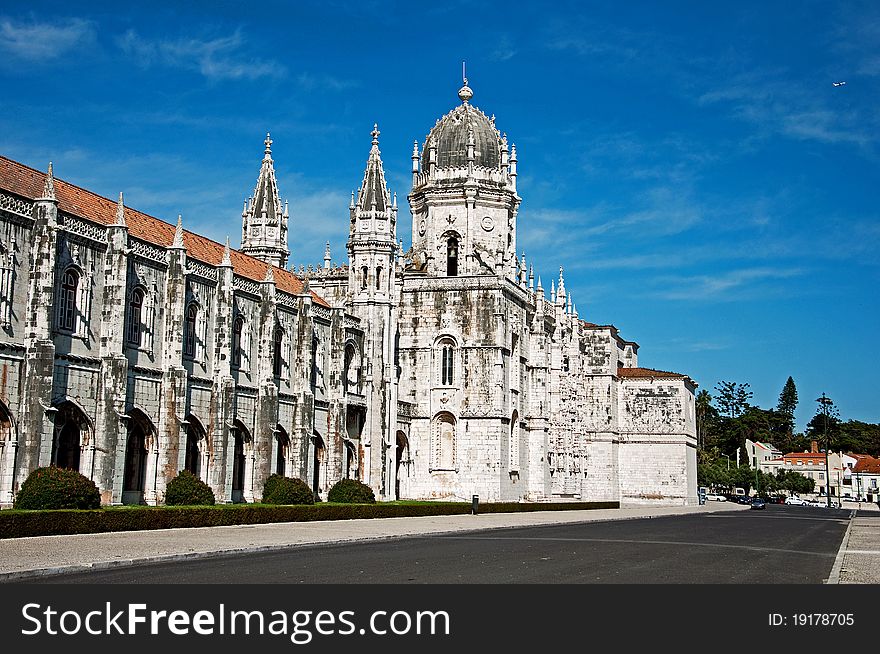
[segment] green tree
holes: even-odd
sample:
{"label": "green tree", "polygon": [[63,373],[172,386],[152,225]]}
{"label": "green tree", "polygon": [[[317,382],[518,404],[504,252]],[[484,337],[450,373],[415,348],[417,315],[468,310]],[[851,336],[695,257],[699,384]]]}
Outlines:
{"label": "green tree", "polygon": [[820,398],[816,413],[807,425],[805,435],[808,440],[817,440],[820,444],[820,449],[833,451],[837,446],[841,430],[841,423],[839,411],[833,401],[824,397],[824,404]]}
{"label": "green tree", "polygon": [[777,412],[786,417],[790,423],[789,431],[792,431],[794,426],[794,415],[798,402],[798,396],[796,387],[793,378],[789,376],[780,394],[777,406]]}
{"label": "green tree", "polygon": [[743,384],[726,381],[721,381],[716,385],[715,389],[718,393],[716,399],[720,412],[730,418],[734,418],[742,414],[749,405],[749,400],[753,397],[753,393],[749,389],[749,383]]}
{"label": "green tree", "polygon": [[698,450],[707,447],[707,437],[711,435],[712,431],[712,427],[717,420],[718,416],[718,412],[712,405],[712,397],[707,390],[703,389],[697,395],[695,399],[696,427],[697,432]]}

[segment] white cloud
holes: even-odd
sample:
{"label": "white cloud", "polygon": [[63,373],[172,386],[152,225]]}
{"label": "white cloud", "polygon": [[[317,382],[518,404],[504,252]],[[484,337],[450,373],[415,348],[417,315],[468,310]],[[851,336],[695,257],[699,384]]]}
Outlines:
{"label": "white cloud", "polygon": [[117,39],[117,45],[129,56],[137,60],[138,64],[145,68],[155,65],[161,65],[197,71],[210,80],[239,79],[257,79],[265,77],[283,77],[286,73],[286,68],[281,64],[273,60],[265,60],[249,57],[242,52],[245,41],[239,30],[228,36],[207,40],[192,38],[183,38],[176,40],[149,40],[141,37],[133,30],[129,30]]}
{"label": "white cloud", "polygon": [[0,49],[19,59],[31,61],[49,60],[57,57],[79,45],[93,41],[95,36],[95,29],[92,22],[77,18],[72,18],[61,22],[51,23],[30,22],[32,23],[14,22],[8,18],[2,18],[0,22]]}

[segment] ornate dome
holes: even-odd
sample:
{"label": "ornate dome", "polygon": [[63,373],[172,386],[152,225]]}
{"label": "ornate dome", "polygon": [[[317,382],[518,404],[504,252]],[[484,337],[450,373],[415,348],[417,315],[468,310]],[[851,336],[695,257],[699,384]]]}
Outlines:
{"label": "ornate dome", "polygon": [[468,164],[467,155],[468,135],[471,130],[474,136],[475,150],[475,165],[499,170],[501,158],[501,135],[494,125],[494,121],[467,101],[474,95],[466,83],[459,91],[459,98],[463,101],[460,105],[441,118],[428,134],[422,156],[422,168],[427,169],[429,162],[429,149],[432,144],[437,147],[436,166],[441,167],[466,168]]}

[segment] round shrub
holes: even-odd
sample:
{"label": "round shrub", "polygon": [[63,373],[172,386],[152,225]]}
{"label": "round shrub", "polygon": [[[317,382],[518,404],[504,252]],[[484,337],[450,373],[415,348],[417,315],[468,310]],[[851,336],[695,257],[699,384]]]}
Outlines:
{"label": "round shrub", "polygon": [[373,491],[370,487],[363,483],[354,479],[341,479],[328,491],[327,501],[333,503],[348,503],[352,504],[375,503],[375,497]]}
{"label": "round shrub", "polygon": [[276,474],[272,474],[265,482],[262,501],[267,504],[286,505],[314,504],[314,493],[305,482],[297,478],[291,478]]}
{"label": "round shrub", "polygon": [[215,497],[211,488],[197,477],[187,470],[183,470],[167,485],[165,500],[166,505],[176,506],[193,505],[215,505]]}
{"label": "round shrub", "polygon": [[96,509],[100,507],[101,501],[100,493],[95,483],[77,471],[52,466],[35,469],[23,483],[16,496],[14,509]]}

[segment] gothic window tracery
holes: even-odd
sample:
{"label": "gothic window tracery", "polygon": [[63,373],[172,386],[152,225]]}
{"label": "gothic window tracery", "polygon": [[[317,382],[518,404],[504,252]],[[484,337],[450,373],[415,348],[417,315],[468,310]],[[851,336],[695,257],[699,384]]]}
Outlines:
{"label": "gothic window tracery", "polygon": [[276,324],[273,336],[273,373],[276,377],[280,377],[282,375],[283,363],[283,349],[282,351],[284,332],[280,325]]}
{"label": "gothic window tracery", "polygon": [[455,383],[456,361],[456,342],[451,338],[447,337],[440,340],[437,345],[439,357],[439,382],[441,386],[453,386]]}
{"label": "gothic window tracery", "polygon": [[132,291],[129,302],[128,320],[129,318],[127,338],[129,343],[138,347],[142,345],[143,335],[143,314],[145,294],[142,288],[136,288]]}
{"label": "gothic window tracery", "polygon": [[242,359],[242,335],[244,324],[243,318],[240,315],[235,317],[233,322],[231,356],[231,365],[237,368],[241,367]]}
{"label": "gothic window tracery", "polygon": [[0,243],[0,326],[6,327],[11,325],[12,319],[13,293],[14,294],[15,265],[14,238],[11,247],[5,243]]}
{"label": "gothic window tracery", "polygon": [[433,469],[448,471],[455,469],[456,455],[456,422],[454,416],[446,411],[435,416],[433,434]]}
{"label": "gothic window tracery", "polygon": [[198,305],[191,303],[188,307],[185,315],[183,347],[183,354],[190,358],[196,358],[197,341]]}
{"label": "gothic window tracery", "polygon": [[71,332],[75,331],[77,320],[77,302],[80,280],[79,274],[73,269],[69,268],[62,274],[59,298],[58,321],[58,327],[63,330]]}

